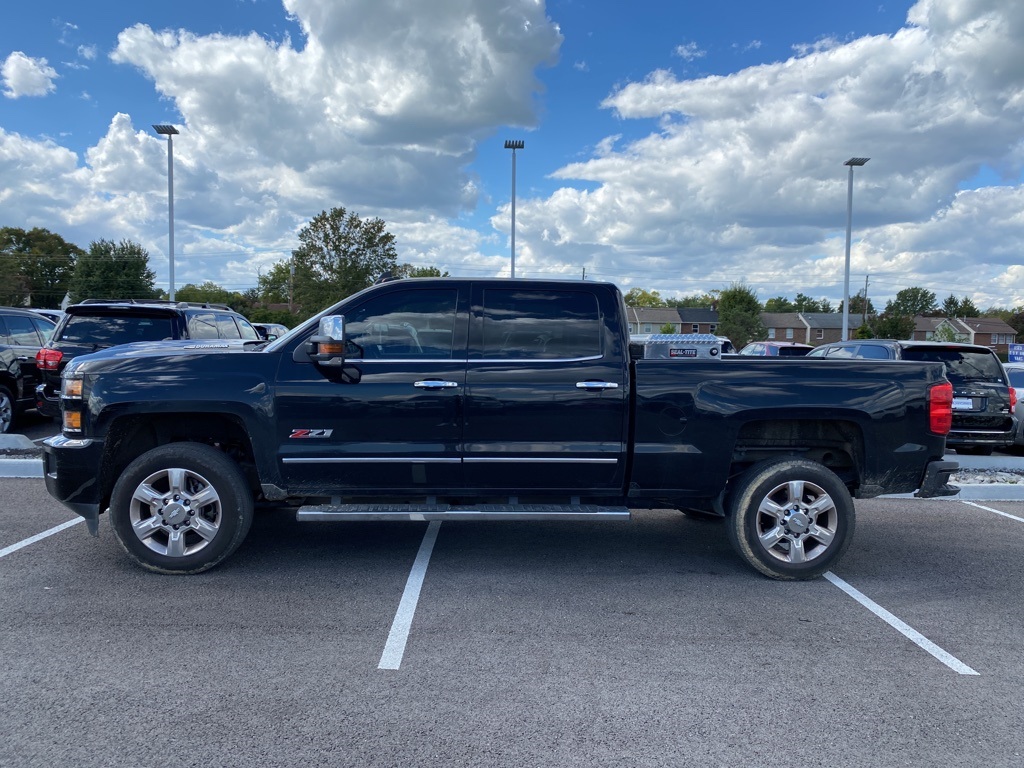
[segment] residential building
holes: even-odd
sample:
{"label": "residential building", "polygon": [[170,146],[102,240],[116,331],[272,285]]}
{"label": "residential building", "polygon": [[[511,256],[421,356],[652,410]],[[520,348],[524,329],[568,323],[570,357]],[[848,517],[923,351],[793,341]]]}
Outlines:
{"label": "residential building", "polygon": [[1016,343],[1016,331],[1001,319],[995,318],[960,318],[928,317],[917,315],[915,319],[913,340],[929,340],[951,338],[959,342],[976,344],[989,347],[999,354],[1007,355],[1009,344]]}
{"label": "residential building", "polygon": [[631,333],[641,334],[652,333],[660,333],[663,326],[672,325],[674,333],[691,333],[716,334],[718,318],[716,310],[690,307],[668,308],[627,307],[627,316]]}

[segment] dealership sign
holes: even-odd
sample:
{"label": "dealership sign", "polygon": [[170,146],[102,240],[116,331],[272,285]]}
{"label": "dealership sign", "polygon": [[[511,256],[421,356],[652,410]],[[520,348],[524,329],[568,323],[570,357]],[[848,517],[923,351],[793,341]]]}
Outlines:
{"label": "dealership sign", "polygon": [[1016,344],[1012,343],[1008,345],[1008,362],[1020,362],[1024,363],[1024,344]]}

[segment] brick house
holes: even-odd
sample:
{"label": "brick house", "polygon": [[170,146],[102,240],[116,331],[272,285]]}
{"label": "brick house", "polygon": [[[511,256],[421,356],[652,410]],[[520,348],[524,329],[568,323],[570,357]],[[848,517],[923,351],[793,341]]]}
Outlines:
{"label": "brick house", "polygon": [[672,325],[675,333],[693,333],[716,334],[718,320],[717,311],[711,309],[686,307],[671,308],[626,307],[630,333],[640,334],[661,332],[661,328],[666,325]]}
{"label": "brick house", "polygon": [[1016,343],[1016,331],[1001,319],[995,318],[960,318],[928,317],[919,315],[915,317],[915,324],[912,339],[917,340],[932,340],[938,337],[943,338],[951,334],[957,341],[990,347],[998,354],[1007,355],[1009,344]]}
{"label": "brick house", "polygon": [[[774,313],[762,312],[760,318],[766,329],[766,340],[777,341],[789,341],[807,344],[814,346],[840,340],[842,328],[842,313]],[[851,325],[855,322],[851,319]]]}

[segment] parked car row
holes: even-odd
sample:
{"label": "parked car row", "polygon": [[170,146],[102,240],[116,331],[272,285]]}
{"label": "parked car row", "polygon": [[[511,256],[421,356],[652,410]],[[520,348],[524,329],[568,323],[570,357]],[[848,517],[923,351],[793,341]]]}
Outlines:
{"label": "parked car row", "polygon": [[67,364],[77,356],[128,343],[193,339],[223,339],[261,341],[265,339],[245,317],[225,305],[151,300],[134,300],[112,301],[90,300],[68,307],[62,320],[49,340],[38,351],[36,359],[42,378],[34,392],[35,405],[40,414],[54,418],[60,415],[60,376]]}
{"label": "parked car row", "polygon": [[36,362],[36,353],[49,339],[55,330],[55,322],[31,310],[0,306],[0,433],[8,433],[25,410],[35,405],[34,396],[36,386],[41,382]]}
{"label": "parked car row", "polygon": [[88,300],[61,310],[30,308],[0,307],[0,433],[8,433],[25,411],[34,408],[44,417],[60,418],[60,376],[69,361],[79,355],[133,342],[196,339],[212,339],[260,342],[273,340],[289,332],[285,325],[273,323],[254,324],[228,306],[217,304],[125,299],[121,300]]}
{"label": "parked car row", "polygon": [[959,453],[989,455],[996,448],[1003,449],[1014,445],[1020,432],[1019,417],[1015,415],[1016,391],[997,355],[988,347],[963,343],[871,339],[867,340],[852,340],[821,345],[808,353],[808,358],[845,359],[909,360],[942,363],[945,367],[946,378],[953,384],[952,428],[947,437],[947,445]]}

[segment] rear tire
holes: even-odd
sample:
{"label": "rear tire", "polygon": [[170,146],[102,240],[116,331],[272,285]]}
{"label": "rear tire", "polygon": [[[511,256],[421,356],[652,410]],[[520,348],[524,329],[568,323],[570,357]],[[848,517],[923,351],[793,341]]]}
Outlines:
{"label": "rear tire", "polygon": [[848,547],[855,529],[855,513],[852,499],[847,488],[835,473],[818,463],[802,459],[786,458],[767,461],[753,466],[742,475],[729,499],[727,527],[730,543],[745,562],[766,576],[781,580],[804,580],[818,577],[835,564]]}
{"label": "rear tire", "polygon": [[253,518],[253,496],[237,464],[220,451],[202,444],[185,442],[164,445],[151,450],[134,460],[124,471],[113,489],[109,513],[115,536],[130,556],[146,570],[167,574],[194,574],[210,569],[231,555],[241,544],[248,532]]}

